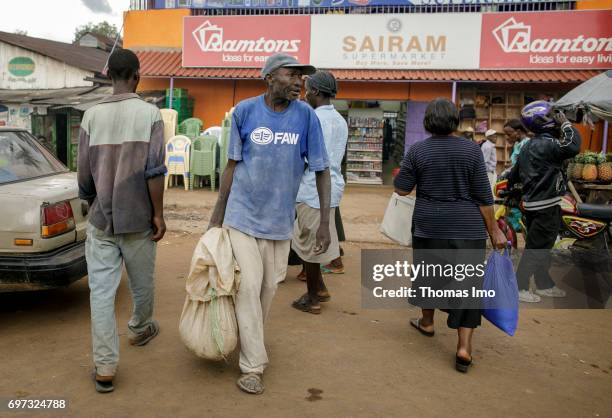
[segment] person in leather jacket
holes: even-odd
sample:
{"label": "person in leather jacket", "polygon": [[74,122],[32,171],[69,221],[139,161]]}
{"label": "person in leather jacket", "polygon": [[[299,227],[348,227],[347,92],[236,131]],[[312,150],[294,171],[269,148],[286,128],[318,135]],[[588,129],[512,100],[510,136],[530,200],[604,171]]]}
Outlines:
{"label": "person in leather jacket", "polygon": [[[509,177],[509,187],[522,183],[522,196],[527,232],[525,251],[517,270],[517,278],[519,290],[519,299],[524,302],[540,302],[540,296],[553,297],[565,297],[565,292],[557,287],[548,272],[550,265],[550,252],[557,238],[560,224],[560,210],[561,196],[566,192],[566,184],[562,169],[564,161],[578,154],[580,150],[581,138],[578,132],[561,112],[554,111],[551,103],[541,101],[528,104],[522,111],[522,120],[525,126],[536,135],[522,147],[516,164],[512,167]],[[530,291],[529,279],[533,274],[536,286],[535,294]]]}

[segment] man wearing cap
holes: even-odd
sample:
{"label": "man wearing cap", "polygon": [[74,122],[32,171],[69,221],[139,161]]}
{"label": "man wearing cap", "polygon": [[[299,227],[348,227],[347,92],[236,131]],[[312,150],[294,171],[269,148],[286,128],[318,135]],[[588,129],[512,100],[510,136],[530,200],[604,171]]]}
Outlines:
{"label": "man wearing cap", "polygon": [[315,174],[306,170],[302,178],[296,202],[297,219],[294,225],[292,244],[293,249],[303,261],[307,284],[307,293],[292,303],[292,307],[308,313],[318,314],[322,311],[319,302],[326,302],[331,298],[323,281],[320,265],[327,263],[340,257],[338,237],[335,225],[335,210],[339,205],[344,189],[344,181],[341,171],[341,164],[344,156],[348,135],[348,129],[346,121],[335,109],[331,102],[331,98],[335,97],[337,90],[337,84],[333,75],[325,71],[319,71],[306,79],[306,100],[314,109],[321,123],[325,145],[329,158],[331,177],[331,199],[330,228],[331,244],[325,253],[317,254],[313,251],[316,238],[317,229],[320,223],[320,199],[317,192]]}
{"label": "man wearing cap", "polygon": [[494,129],[490,129],[485,132],[485,140],[481,144],[481,150],[483,154],[484,159],[488,177],[492,191],[494,187],[496,180],[496,167],[497,163],[496,150],[495,144],[496,144],[497,133]]}
{"label": "man wearing cap", "polygon": [[475,140],[474,139],[474,130],[472,127],[468,127],[464,129],[461,132],[462,137],[471,141]]}
{"label": "man wearing cap", "polygon": [[260,394],[264,391],[263,372],[269,361],[264,344],[264,323],[279,281],[285,277],[295,214],[295,202],[306,161],[310,172],[316,172],[316,186],[320,202],[320,224],[317,231],[314,252],[319,254],[327,251],[330,241],[329,223],[330,185],[329,163],[320,123],[313,109],[307,104],[298,100],[301,93],[303,75],[312,75],[316,70],[313,66],[301,64],[294,58],[285,54],[277,54],[268,58],[262,73],[268,90],[265,94],[242,101],[236,107],[233,113],[227,165],[222,175],[219,196],[208,227],[228,227],[234,256],[241,270],[241,281],[236,300],[236,315],[239,329],[241,348],[239,363],[242,375],[237,382],[240,389],[248,393]]}

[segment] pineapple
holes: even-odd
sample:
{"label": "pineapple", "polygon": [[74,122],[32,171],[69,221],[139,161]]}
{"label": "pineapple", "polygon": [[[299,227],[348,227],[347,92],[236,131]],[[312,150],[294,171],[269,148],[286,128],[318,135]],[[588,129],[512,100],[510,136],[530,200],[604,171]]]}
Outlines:
{"label": "pineapple", "polygon": [[582,172],[582,179],[588,182],[592,182],[597,180],[598,173],[597,172],[597,154],[593,152],[586,152],[584,158],[584,166]]}
{"label": "pineapple", "polygon": [[603,182],[607,183],[612,182],[612,153],[609,153],[604,156],[602,153],[599,157],[600,161],[598,168],[598,178]]}
{"label": "pineapple", "polygon": [[574,180],[580,180],[582,176],[582,172],[584,160],[584,154],[580,153],[574,158],[575,162],[573,166],[573,169],[571,174],[571,178]]}

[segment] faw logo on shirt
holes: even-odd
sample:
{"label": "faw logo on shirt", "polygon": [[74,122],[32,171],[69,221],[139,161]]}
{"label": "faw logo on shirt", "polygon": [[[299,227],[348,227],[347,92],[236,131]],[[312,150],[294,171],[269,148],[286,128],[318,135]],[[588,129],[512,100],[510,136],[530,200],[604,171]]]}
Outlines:
{"label": "faw logo on shirt", "polygon": [[251,132],[250,137],[251,141],[257,144],[262,145],[266,145],[271,143],[278,144],[286,144],[295,145],[298,143],[300,135],[296,133],[284,132],[273,132],[269,128],[263,127],[258,127]]}

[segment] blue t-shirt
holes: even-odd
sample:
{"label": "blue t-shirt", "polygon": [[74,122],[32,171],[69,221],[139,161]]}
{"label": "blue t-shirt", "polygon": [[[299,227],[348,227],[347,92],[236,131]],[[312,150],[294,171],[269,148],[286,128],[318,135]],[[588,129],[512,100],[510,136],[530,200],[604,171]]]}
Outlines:
{"label": "blue t-shirt", "polygon": [[223,223],[253,237],[274,240],[286,240],[291,238],[295,216],[295,202],[307,157],[309,171],[322,171],[329,167],[328,158],[318,117],[308,104],[295,100],[283,112],[275,112],[267,106],[263,95],[240,102],[233,112],[228,158],[240,162],[236,165],[233,181]]}

